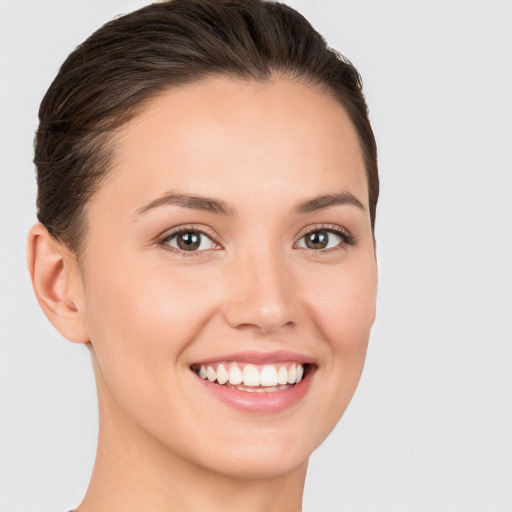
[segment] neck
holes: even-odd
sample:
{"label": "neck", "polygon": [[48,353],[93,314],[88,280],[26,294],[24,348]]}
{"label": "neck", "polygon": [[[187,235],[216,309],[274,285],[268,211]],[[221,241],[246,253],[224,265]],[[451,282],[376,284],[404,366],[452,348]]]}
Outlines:
{"label": "neck", "polygon": [[116,509],[125,512],[136,512],[149,509],[153,512],[197,512],[201,511],[218,512],[228,510],[242,510],[246,512],[300,512],[307,465],[307,461],[289,473],[279,476],[251,478],[220,474],[186,460],[172,452],[129,420],[111,403],[105,404],[100,392],[100,432],[96,460],[90,484],[83,501],[76,512],[111,512]]}

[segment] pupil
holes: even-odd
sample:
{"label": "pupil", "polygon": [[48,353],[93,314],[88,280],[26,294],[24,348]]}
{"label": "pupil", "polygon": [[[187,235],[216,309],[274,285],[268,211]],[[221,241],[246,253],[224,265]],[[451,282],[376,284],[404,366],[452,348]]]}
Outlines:
{"label": "pupil", "polygon": [[180,249],[188,251],[194,250],[198,248],[200,244],[200,234],[193,232],[188,232],[179,235],[177,241]]}
{"label": "pupil", "polygon": [[309,248],[316,249],[322,249],[326,247],[328,243],[328,233],[325,231],[317,231],[312,233],[311,233],[306,236],[306,244]]}

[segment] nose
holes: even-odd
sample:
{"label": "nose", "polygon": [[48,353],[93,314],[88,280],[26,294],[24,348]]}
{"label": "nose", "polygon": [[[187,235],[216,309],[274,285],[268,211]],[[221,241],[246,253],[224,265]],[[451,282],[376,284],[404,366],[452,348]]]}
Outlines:
{"label": "nose", "polygon": [[299,303],[297,282],[293,275],[293,270],[289,264],[270,254],[258,256],[254,255],[240,261],[231,269],[229,281],[229,299],[225,302],[223,310],[225,319],[231,327],[236,329],[251,330],[259,334],[269,334],[297,324],[299,313]]}

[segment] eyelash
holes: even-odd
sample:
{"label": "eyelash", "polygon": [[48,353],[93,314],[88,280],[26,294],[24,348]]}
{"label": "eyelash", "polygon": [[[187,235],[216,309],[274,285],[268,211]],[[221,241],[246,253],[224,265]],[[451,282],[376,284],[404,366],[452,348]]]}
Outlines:
{"label": "eyelash", "polygon": [[[171,252],[179,254],[186,257],[193,256],[198,256],[207,251],[208,250],[194,251],[187,251],[176,248],[169,245],[169,241],[178,235],[189,232],[197,233],[206,237],[212,241],[212,243],[220,248],[221,246],[213,234],[204,229],[193,226],[181,226],[169,232],[167,232],[162,236],[157,239],[157,245]],[[216,248],[214,249],[207,249],[210,250],[219,250]]]}
{"label": "eyelash", "polygon": [[[337,250],[346,249],[346,247],[356,245],[357,242],[356,237],[340,226],[328,224],[328,225],[323,224],[308,227],[299,237],[296,243],[295,241],[292,247],[302,250],[308,250],[315,254],[322,255],[330,253]],[[194,226],[182,226],[169,232],[158,238],[157,245],[162,247],[167,250],[187,257],[192,256],[197,256],[204,252],[211,250],[217,250],[222,247],[213,234]],[[170,240],[179,235],[188,232],[192,232],[197,233],[206,237],[217,247],[213,249],[209,249],[190,251],[181,250],[169,245]],[[307,235],[318,231],[324,231],[328,233],[332,233],[340,237],[342,241],[334,247],[326,249],[296,248],[297,243]]]}
{"label": "eyelash", "polygon": [[316,232],[322,231],[339,236],[341,238],[341,242],[334,247],[326,249],[313,249],[300,247],[301,250],[307,250],[316,255],[327,255],[335,251],[346,249],[347,247],[356,245],[357,241],[356,237],[343,227],[337,225],[327,224],[321,224],[319,225],[309,226],[300,236],[294,246],[307,235]]}

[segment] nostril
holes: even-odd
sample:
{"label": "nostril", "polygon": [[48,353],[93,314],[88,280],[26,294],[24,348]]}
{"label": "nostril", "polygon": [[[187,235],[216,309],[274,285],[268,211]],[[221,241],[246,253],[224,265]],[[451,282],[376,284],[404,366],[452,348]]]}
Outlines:
{"label": "nostril", "polygon": [[286,302],[282,304],[270,306],[263,306],[259,307],[242,301],[237,302],[233,301],[225,305],[224,310],[224,316],[227,323],[233,328],[244,331],[251,331],[267,334],[285,328],[292,327],[296,322],[296,313],[290,302]]}

